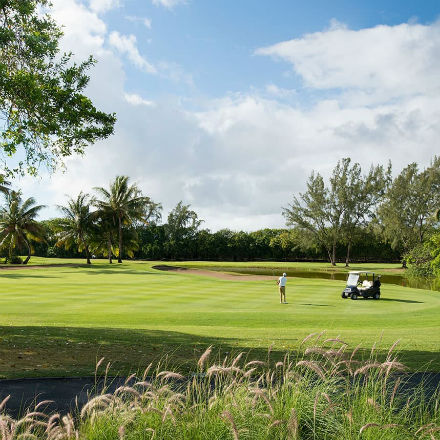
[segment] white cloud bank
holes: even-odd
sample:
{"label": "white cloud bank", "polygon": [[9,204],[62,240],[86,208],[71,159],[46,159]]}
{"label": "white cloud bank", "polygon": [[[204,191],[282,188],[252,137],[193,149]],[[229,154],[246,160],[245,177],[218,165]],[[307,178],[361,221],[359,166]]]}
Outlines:
{"label": "white cloud bank", "polygon": [[91,10],[97,13],[103,13],[120,6],[120,1],[118,0],[90,0],[90,6]]}
{"label": "white cloud bank", "polygon": [[172,9],[177,5],[186,3],[186,0],[152,0],[152,3],[156,6],[162,6],[168,9]]}
{"label": "white cloud bank", "polygon": [[316,89],[355,89],[367,94],[373,94],[382,99],[399,98],[416,94],[425,94],[439,90],[440,59],[438,55],[440,44],[440,23],[431,25],[411,24],[403,24],[395,26],[387,26],[383,25],[355,31],[342,26],[333,25],[329,30],[305,35],[301,38],[281,42],[271,46],[258,49],[256,54],[273,56],[291,63],[294,71],[301,76],[307,86]]}
{"label": "white cloud bank", "polygon": [[[276,85],[276,77],[263,94],[241,94],[211,101],[198,112],[187,110],[177,99],[156,100],[154,107],[141,96],[126,93],[124,66],[118,55],[130,53],[137,42],[134,38],[126,40],[119,34],[106,46],[108,31],[96,14],[71,0],[64,2],[66,9],[58,12],[70,30],[76,16],[83,35],[68,41],[75,52],[96,54],[99,62],[93,73],[89,92],[98,104],[108,111],[117,111],[118,121],[114,137],[89,148],[84,158],[69,158],[67,172],[36,182],[26,178],[22,183],[26,192],[46,204],[64,203],[66,193],[74,196],[79,190],[89,191],[92,187],[105,185],[118,174],[127,174],[137,181],[148,195],[170,209],[180,200],[190,203],[206,222],[204,226],[216,229],[224,227],[251,229],[284,225],[280,210],[290,202],[293,193],[303,189],[305,180],[313,169],[327,174],[340,158],[349,156],[367,167],[372,163],[386,163],[390,158],[397,169],[413,160],[426,165],[437,151],[440,134],[440,90],[437,83],[440,76],[440,61],[434,55],[440,48],[439,25],[404,24],[392,27],[383,26],[355,31],[339,26],[257,50],[257,54],[273,56],[287,61],[306,84],[305,90],[297,90],[293,97],[312,91],[331,89],[331,98],[315,98],[306,107],[297,102],[283,102],[280,98],[288,92]],[[90,26],[85,30],[84,14],[88,14]],[[134,51],[136,60],[141,53]]]}

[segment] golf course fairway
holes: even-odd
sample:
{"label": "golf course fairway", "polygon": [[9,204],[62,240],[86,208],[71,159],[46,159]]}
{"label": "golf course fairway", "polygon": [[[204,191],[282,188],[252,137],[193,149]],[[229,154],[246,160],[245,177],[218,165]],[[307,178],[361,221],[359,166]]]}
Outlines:
{"label": "golf course fairway", "polygon": [[[113,374],[135,371],[151,361],[169,362],[185,370],[210,344],[220,354],[250,351],[250,357],[263,358],[271,345],[274,358],[299,347],[304,337],[313,332],[326,331],[324,338],[340,337],[353,348],[359,344],[368,355],[375,342],[377,351],[384,353],[398,339],[399,358],[415,370],[440,371],[440,292],[382,284],[382,297],[379,301],[341,299],[344,282],[324,279],[288,278],[287,304],[280,304],[275,278],[232,275],[225,279],[211,276],[206,272],[156,270],[153,266],[165,263],[142,262],[107,263],[103,260],[94,260],[92,266],[84,267],[82,259],[79,266],[32,268],[0,271],[0,377],[64,376],[93,374],[96,361],[102,357],[111,362]],[[33,259],[32,263],[42,263]]]}

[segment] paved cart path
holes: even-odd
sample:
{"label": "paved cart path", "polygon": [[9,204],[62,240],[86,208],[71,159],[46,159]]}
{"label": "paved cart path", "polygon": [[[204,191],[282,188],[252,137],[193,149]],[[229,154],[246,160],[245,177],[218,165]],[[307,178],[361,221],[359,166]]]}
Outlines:
{"label": "paved cart path", "polygon": [[203,269],[192,269],[183,267],[164,265],[158,265],[151,267],[154,269],[163,271],[182,272],[190,274],[194,274],[198,275],[207,276],[218,279],[236,281],[244,281],[277,280],[279,276],[261,275],[252,275],[237,273],[228,273],[222,272]]}
{"label": "paved cart path", "polygon": [[[57,412],[64,414],[68,412],[75,412],[77,408],[81,409],[91,396],[98,394],[102,391],[103,383],[100,379],[95,387],[95,377],[82,377],[78,378],[52,378],[28,379],[0,380],[0,402],[10,394],[10,398],[6,405],[6,412],[13,417],[18,417],[27,408],[33,408],[35,404],[44,400],[54,401],[41,408],[45,413]],[[402,379],[401,389],[409,392],[423,382],[427,398],[432,395],[440,385],[440,373],[411,373]],[[121,377],[107,378],[107,392],[111,393],[125,383],[125,378]]]}

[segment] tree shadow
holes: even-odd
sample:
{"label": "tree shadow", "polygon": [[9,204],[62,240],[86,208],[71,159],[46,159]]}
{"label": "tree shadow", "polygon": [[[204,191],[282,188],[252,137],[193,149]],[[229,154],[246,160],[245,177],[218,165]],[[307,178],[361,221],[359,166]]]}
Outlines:
{"label": "tree shadow", "polygon": [[325,304],[320,304],[304,303],[302,303],[298,305],[302,305],[307,306],[322,307],[334,307],[333,305]]}
{"label": "tree shadow", "polygon": [[90,266],[90,271],[83,272],[84,274],[89,275],[112,274],[130,274],[138,276],[151,275],[167,275],[166,273],[154,272],[135,270],[131,269],[121,268],[120,270],[116,269],[111,269],[105,268],[105,269],[97,267]]}
{"label": "tree shadow", "polygon": [[[267,360],[270,355],[271,362],[279,362],[288,351],[293,359],[299,354],[295,350],[302,351],[305,347],[300,347],[303,336],[286,338],[267,342],[267,346],[261,341],[243,341],[238,338],[228,338],[217,336],[204,336],[174,331],[142,329],[67,327],[14,326],[0,326],[0,378],[88,376],[93,375],[97,360],[105,357],[104,368],[107,362],[111,362],[110,375],[122,375],[143,370],[151,361],[155,365],[160,364],[163,369],[174,369],[185,374],[196,370],[197,361],[207,347],[213,346],[210,362],[221,362],[227,355],[229,359],[244,351],[244,360]],[[429,371],[440,371],[440,355],[439,351],[407,350],[400,350],[399,358],[410,367],[416,369],[429,364]],[[370,356],[371,347],[357,350],[357,357],[364,360]],[[376,350],[377,356],[382,360],[386,358],[389,347]],[[268,347],[272,341],[275,344],[268,355]],[[305,345],[314,345],[313,338]],[[248,347],[255,344],[261,345],[256,347]]]}
{"label": "tree shadow", "polygon": [[13,271],[15,272],[13,273],[0,273],[0,278],[3,279],[5,278],[10,279],[15,279],[34,278],[55,278],[54,276],[41,274],[29,274],[22,272],[18,273],[14,273],[17,271]]}

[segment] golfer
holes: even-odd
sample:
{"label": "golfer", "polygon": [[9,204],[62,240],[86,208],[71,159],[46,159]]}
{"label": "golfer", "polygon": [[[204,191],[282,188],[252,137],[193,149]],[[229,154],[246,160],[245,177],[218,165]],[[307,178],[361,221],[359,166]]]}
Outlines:
{"label": "golfer", "polygon": [[283,273],[282,277],[280,277],[277,281],[278,287],[279,285],[280,299],[280,303],[285,304],[287,304],[286,300],[286,296],[285,291],[287,279],[286,277],[286,273]]}

